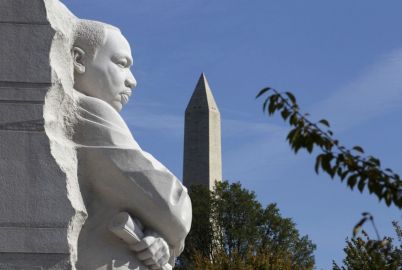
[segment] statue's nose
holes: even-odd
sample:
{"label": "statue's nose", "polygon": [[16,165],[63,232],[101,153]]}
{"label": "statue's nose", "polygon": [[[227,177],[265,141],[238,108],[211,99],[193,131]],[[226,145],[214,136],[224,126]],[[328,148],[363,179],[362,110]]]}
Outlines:
{"label": "statue's nose", "polygon": [[132,73],[130,71],[129,74],[125,81],[125,86],[130,87],[128,88],[132,88],[136,87],[137,83],[137,82]]}

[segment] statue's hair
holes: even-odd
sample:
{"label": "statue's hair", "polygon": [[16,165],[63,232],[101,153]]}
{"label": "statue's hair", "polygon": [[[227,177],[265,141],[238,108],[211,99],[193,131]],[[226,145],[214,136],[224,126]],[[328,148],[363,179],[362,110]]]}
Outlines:
{"label": "statue's hair", "polygon": [[118,28],[108,24],[97,21],[79,19],[75,26],[73,36],[73,46],[81,48],[88,55],[92,58],[96,55],[96,50],[105,43],[106,39],[106,30],[107,28],[115,30],[120,31]]}

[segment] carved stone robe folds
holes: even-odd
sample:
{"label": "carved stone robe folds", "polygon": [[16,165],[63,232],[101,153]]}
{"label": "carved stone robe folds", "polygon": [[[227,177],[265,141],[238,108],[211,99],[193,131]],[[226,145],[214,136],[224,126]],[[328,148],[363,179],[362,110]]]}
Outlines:
{"label": "carved stone robe folds", "polygon": [[140,221],[146,229],[152,230],[165,239],[170,247],[171,256],[175,257],[180,254],[184,246],[184,240],[190,229],[192,216],[191,203],[186,189],[179,180],[151,155],[143,151],[136,142],[120,114],[104,101],[75,92],[78,97],[77,120],[75,124],[73,139],[77,146],[79,179],[81,191],[88,213],[88,217],[79,237],[78,246],[78,259],[77,268],[86,270],[97,269],[146,269],[136,258],[135,253],[124,243],[107,229],[108,224],[117,213],[125,211]]}

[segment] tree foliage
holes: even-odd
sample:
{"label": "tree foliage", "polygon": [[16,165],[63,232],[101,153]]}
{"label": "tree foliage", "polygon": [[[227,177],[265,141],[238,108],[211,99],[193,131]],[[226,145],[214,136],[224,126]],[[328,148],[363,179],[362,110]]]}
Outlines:
{"label": "tree foliage", "polygon": [[352,189],[356,187],[361,193],[366,187],[370,193],[374,193],[380,200],[384,200],[388,206],[392,204],[402,209],[402,182],[399,175],[395,173],[389,168],[382,169],[380,160],[372,156],[364,156],[364,149],[358,145],[349,150],[333,137],[333,132],[329,129],[330,125],[328,121],[324,119],[314,123],[307,118],[309,114],[301,114],[296,99],[293,94],[289,92],[281,93],[272,88],[267,87],[263,89],[258,93],[257,98],[264,96],[263,111],[271,115],[278,111],[285,122],[287,120],[292,127],[286,138],[296,154],[300,149],[304,149],[312,154],[314,147],[319,148],[319,153],[316,158],[315,167],[316,172],[319,173],[320,169],[328,174],[333,178],[337,175],[341,181],[346,181],[347,185]]}
{"label": "tree foliage", "polygon": [[189,194],[191,198],[192,202],[193,219],[190,233],[189,234],[186,239],[185,248],[179,260],[183,264],[187,265],[191,262],[193,254],[197,253],[198,256],[204,258],[210,258],[213,254],[213,239],[214,241],[213,229],[211,221],[211,195],[209,189],[199,185],[193,185],[189,190]]}
{"label": "tree foliage", "polygon": [[362,231],[362,236],[346,241],[346,246],[344,249],[346,256],[343,262],[344,265],[340,267],[333,261],[333,270],[402,270],[402,230],[397,222],[392,222],[395,229],[399,243],[399,246],[393,245],[393,239],[389,237],[386,237],[381,240],[372,240],[365,231]]}
{"label": "tree foliage", "polygon": [[264,269],[303,270],[314,269],[314,258],[313,253],[315,246],[307,236],[300,236],[294,222],[289,218],[282,217],[276,204],[270,204],[265,208],[257,201],[254,193],[242,188],[240,183],[229,184],[228,182],[217,183],[215,190],[211,192],[205,187],[199,186],[192,186],[190,190],[193,206],[193,225],[189,235],[186,240],[186,248],[178,262],[178,269]]}

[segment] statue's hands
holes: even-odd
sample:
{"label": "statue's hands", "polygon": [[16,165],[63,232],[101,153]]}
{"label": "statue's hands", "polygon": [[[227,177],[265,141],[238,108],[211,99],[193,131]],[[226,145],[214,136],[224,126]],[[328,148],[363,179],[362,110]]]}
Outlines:
{"label": "statue's hands", "polygon": [[160,270],[158,269],[168,270],[173,269],[168,263],[170,256],[169,246],[164,239],[154,234],[146,236],[142,240],[142,241],[137,244],[131,246],[130,249],[136,252],[137,258],[143,262],[146,266],[153,270]]}

